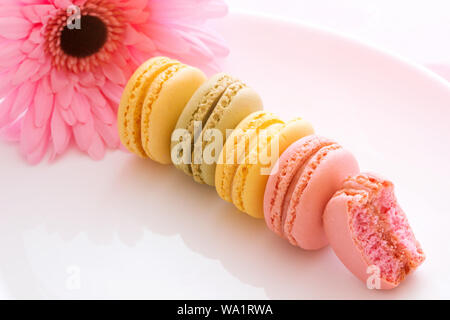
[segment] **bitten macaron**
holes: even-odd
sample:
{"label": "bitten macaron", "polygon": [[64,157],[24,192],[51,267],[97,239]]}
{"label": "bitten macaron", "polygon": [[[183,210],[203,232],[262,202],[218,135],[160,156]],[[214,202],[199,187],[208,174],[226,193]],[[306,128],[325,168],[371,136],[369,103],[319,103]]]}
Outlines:
{"label": "bitten macaron", "polygon": [[362,173],[348,178],[340,189],[327,204],[323,219],[326,234],[335,253],[348,269],[356,276],[372,288],[383,289],[391,289],[397,286],[425,260],[425,255],[420,244],[416,239],[406,216],[395,196],[393,183],[375,174]]}
{"label": "bitten macaron", "polygon": [[206,80],[205,74],[197,68],[191,67],[169,58],[163,57],[157,57],[149,60],[141,65],[132,76],[125,87],[118,110],[118,129],[121,142],[128,150],[144,158],[148,157],[162,164],[167,164],[171,163],[170,147],[171,143],[171,136],[179,117],[185,106],[194,93]]}
{"label": "bitten macaron", "polygon": [[312,135],[296,141],[282,154],[269,178],[264,195],[264,214],[266,223],[271,230],[280,236],[287,239],[291,244],[309,250],[319,249],[327,245],[328,241],[323,227],[322,218],[325,207],[333,195],[341,186],[345,179],[359,172],[359,167],[357,161],[351,153],[332,140]]}
{"label": "bitten macaron", "polygon": [[[264,218],[263,206],[264,192],[269,176],[280,155],[293,143],[303,137],[313,134],[314,130],[308,121],[298,118],[286,123],[271,113],[258,112],[251,115],[240,124],[234,136],[228,139],[219,158],[223,162],[216,171],[216,190],[222,198],[233,203],[239,210],[246,213],[255,218]],[[233,160],[231,154],[238,154],[242,153]]]}
{"label": "bitten macaron", "polygon": [[[175,166],[187,174],[193,176],[194,181],[214,186],[217,160],[227,137],[228,130],[232,130],[248,115],[263,108],[263,103],[258,93],[239,80],[225,73],[221,73],[212,77],[200,86],[190,99],[180,116],[175,128],[183,131],[175,131],[172,137],[172,159]],[[214,130],[215,134],[211,135]]]}

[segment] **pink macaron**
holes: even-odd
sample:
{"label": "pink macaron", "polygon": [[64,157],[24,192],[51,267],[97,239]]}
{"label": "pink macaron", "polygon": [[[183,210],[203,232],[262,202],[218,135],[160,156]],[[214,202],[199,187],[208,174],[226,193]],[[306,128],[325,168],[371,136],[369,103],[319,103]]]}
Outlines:
{"label": "pink macaron", "polygon": [[287,239],[292,244],[308,250],[315,250],[326,246],[328,242],[323,227],[322,216],[327,203],[336,191],[340,189],[345,179],[359,172],[359,166],[353,155],[334,141],[316,135],[312,135],[301,139],[294,143],[283,153],[274,167],[266,186],[264,200],[264,213],[266,222],[269,228],[280,236]]}
{"label": "pink macaron", "polygon": [[415,237],[408,222],[407,218],[397,202],[394,192],[394,187],[391,182],[373,174],[365,174],[361,173],[346,180],[341,190],[336,193],[327,205],[323,219],[325,231],[331,245],[336,254],[351,272],[372,288],[383,289],[390,289],[395,287],[402,281],[425,260],[424,252]]}

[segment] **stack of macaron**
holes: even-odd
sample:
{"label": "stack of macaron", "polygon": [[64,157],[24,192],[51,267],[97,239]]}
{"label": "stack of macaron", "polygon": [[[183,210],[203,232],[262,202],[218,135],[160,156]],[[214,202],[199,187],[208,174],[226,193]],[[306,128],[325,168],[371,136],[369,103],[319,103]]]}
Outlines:
{"label": "stack of macaron", "polygon": [[215,187],[221,198],[234,204],[236,208],[255,218],[264,218],[269,229],[292,244],[307,250],[317,250],[329,244],[346,267],[363,281],[368,281],[368,270],[376,269],[378,275],[376,288],[387,289],[395,287],[424,261],[425,256],[410,227],[407,218],[396,201],[392,183],[377,175],[360,173],[358,163],[352,154],[333,140],[315,135],[311,123],[301,118],[284,121],[272,113],[263,111],[263,104],[258,93],[239,80],[223,72],[207,79],[202,71],[165,57],[157,57],[146,62],[136,70],[124,90],[118,112],[119,135],[124,146],[131,152],[164,164],[172,164],[198,182]]}

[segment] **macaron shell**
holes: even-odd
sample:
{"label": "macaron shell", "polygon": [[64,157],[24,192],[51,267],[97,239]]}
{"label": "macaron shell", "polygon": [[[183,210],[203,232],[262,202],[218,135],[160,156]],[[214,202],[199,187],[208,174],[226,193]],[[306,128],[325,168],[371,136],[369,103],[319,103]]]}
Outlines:
{"label": "macaron shell", "polygon": [[[204,131],[212,128],[220,131],[224,139],[222,146],[226,143],[226,134],[227,129],[235,129],[242,120],[252,113],[263,109],[263,103],[258,93],[249,87],[244,87],[238,90],[234,96],[233,91],[233,86],[238,84],[232,84],[224,93],[207,122],[204,128]],[[215,186],[215,173],[217,160],[222,149],[216,154],[216,163],[209,164],[204,161],[200,164],[196,165],[192,165],[193,174],[196,181],[201,183],[205,183],[212,186]],[[210,143],[204,140],[202,150],[205,150]],[[196,142],[196,146],[200,149],[199,145],[203,142]]]}
{"label": "macaron shell", "polygon": [[[368,271],[369,264],[364,259],[356,244],[354,243],[349,225],[348,203],[351,201],[351,197],[342,194],[334,197],[328,203],[324,212],[323,221],[324,229],[330,245],[337,256],[346,267],[357,277],[366,284],[371,275]],[[388,282],[381,278],[380,281],[380,289],[391,289],[397,287],[393,284]]]}
{"label": "macaron shell", "polygon": [[[142,130],[142,140],[145,151],[150,158],[162,164],[171,164],[171,136],[180,115],[187,103],[194,93],[206,79],[205,73],[196,68],[185,66],[187,67],[181,68],[165,79],[158,79],[162,80],[162,86],[154,90],[151,88],[144,103],[141,128]],[[156,79],[154,84],[157,85],[158,78]],[[156,92],[157,96],[153,96]],[[152,100],[150,104],[148,100]],[[158,77],[163,77],[163,74]]]}
{"label": "macaron shell", "polygon": [[141,143],[141,117],[142,107],[147,91],[151,84],[158,74],[173,65],[180,64],[178,61],[163,57],[156,57],[144,62],[134,73],[128,82],[122,95],[118,110],[117,117],[119,136],[122,143],[128,150],[142,157],[147,157]]}
{"label": "macaron shell", "polygon": [[[314,156],[304,170],[315,167],[306,186],[303,190],[300,195],[296,195],[294,190],[292,197],[300,196],[298,199],[289,199],[289,206],[284,227],[284,233],[292,243],[308,250],[317,250],[327,245],[328,241],[323,226],[323,213],[327,203],[331,199],[335,192],[339,190],[345,179],[359,172],[359,166],[356,160],[352,154],[343,148],[333,150],[329,151],[327,155],[316,163]],[[293,186],[298,189],[299,184]]]}
{"label": "macaron shell", "polygon": [[[235,81],[232,77],[224,73],[219,73],[210,78],[199,87],[190,99],[179,118],[176,125],[176,129],[183,129],[188,130],[192,139],[192,144],[194,144],[194,121],[200,121],[204,125],[213,109],[228,86]],[[180,163],[174,165],[179,169],[189,175],[192,175],[191,167],[190,163]],[[172,149],[176,146],[179,141],[172,141],[171,148]]]}
{"label": "macaron shell", "polygon": [[[253,164],[247,167],[247,172],[244,178],[233,183],[233,189],[237,188],[240,190],[233,190],[234,199],[233,200],[234,204],[236,198],[241,198],[243,205],[242,210],[251,216],[259,219],[264,218],[264,194],[269,175],[275,164],[275,162],[271,165]],[[271,141],[278,141],[279,145],[278,152],[276,159],[294,142],[306,136],[313,134],[314,130],[312,126],[308,121],[301,119],[297,119],[288,123],[281,129],[277,135],[277,139]],[[267,174],[261,174],[262,169],[266,170]],[[261,152],[268,152],[265,150]]]}
{"label": "macaron shell", "polygon": [[283,122],[273,124],[265,129],[264,137],[261,136],[263,132],[258,132],[256,138],[249,147],[249,151],[245,157],[245,161],[239,164],[233,177],[231,189],[231,196],[233,204],[242,212],[246,212],[243,196],[249,170],[259,162],[260,162],[260,153],[265,152],[270,148],[270,143],[279,133],[285,126],[286,124]]}
{"label": "macaron shell", "polygon": [[264,196],[264,213],[267,226],[275,233],[284,238],[284,230],[283,222],[285,219],[285,215],[289,205],[289,202],[286,196],[291,187],[298,178],[298,173],[301,173],[305,165],[319,150],[336,142],[326,138],[314,135],[310,135],[299,140],[294,143],[285,150],[280,157],[274,170],[269,177]]}
{"label": "macaron shell", "polygon": [[[253,113],[243,120],[240,123],[228,138],[224,147],[219,157],[219,161],[216,167],[215,183],[217,192],[220,197],[228,202],[232,202],[232,198],[231,196],[233,179],[235,175],[240,163],[244,163],[245,158],[247,158],[250,152],[249,148],[252,142],[256,140],[257,134],[259,130],[264,129],[274,124],[285,124],[282,120],[270,112],[262,111]],[[240,154],[243,150],[244,154]]]}

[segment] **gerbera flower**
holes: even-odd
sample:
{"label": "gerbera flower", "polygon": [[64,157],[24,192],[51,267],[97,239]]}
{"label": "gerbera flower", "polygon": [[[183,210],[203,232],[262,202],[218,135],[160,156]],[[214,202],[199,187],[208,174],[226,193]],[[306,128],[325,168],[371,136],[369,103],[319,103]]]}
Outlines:
{"label": "gerbera flower", "polygon": [[102,159],[106,148],[118,148],[120,144],[116,128],[116,111],[123,87],[133,70],[145,60],[155,55],[165,55],[202,68],[207,72],[216,69],[215,59],[225,56],[228,52],[219,37],[206,28],[205,23],[208,19],[224,16],[227,10],[223,0],[0,0],[0,97],[4,97],[0,105],[0,134],[6,139],[20,142],[20,151],[30,163],[38,163],[49,149],[52,158],[65,152],[71,141],[94,159]]}

